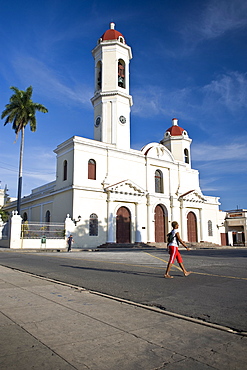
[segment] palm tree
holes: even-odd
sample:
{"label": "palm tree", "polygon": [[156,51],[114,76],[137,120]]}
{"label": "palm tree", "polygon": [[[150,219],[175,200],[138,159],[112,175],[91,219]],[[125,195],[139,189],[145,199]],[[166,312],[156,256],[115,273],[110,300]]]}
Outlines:
{"label": "palm tree", "polygon": [[32,132],[36,132],[36,118],[35,114],[37,110],[44,113],[48,112],[47,108],[40,104],[33,102],[31,98],[33,90],[32,86],[30,86],[24,91],[20,90],[15,87],[9,87],[15,92],[10,98],[10,102],[5,106],[5,110],[2,112],[1,119],[7,116],[4,125],[8,123],[12,123],[12,127],[16,134],[16,141],[20,132],[21,132],[20,154],[19,165],[18,192],[17,199],[17,208],[18,214],[20,214],[20,210],[22,187],[22,175],[23,161],[24,139],[24,130],[27,124],[30,123],[30,128]]}

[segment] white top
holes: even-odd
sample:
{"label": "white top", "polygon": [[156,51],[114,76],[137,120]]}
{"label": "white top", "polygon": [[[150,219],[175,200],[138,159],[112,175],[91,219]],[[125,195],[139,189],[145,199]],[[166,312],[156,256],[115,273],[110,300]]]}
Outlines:
{"label": "white top", "polygon": [[175,236],[178,231],[179,233],[179,229],[174,229],[171,231],[173,236],[173,241],[168,244],[168,246],[173,246],[178,247],[178,245],[177,240]]}

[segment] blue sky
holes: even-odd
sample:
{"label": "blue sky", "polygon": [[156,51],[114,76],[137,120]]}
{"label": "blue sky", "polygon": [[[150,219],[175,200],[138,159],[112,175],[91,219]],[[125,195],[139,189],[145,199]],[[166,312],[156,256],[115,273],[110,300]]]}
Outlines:
{"label": "blue sky", "polygon": [[[29,194],[31,189],[55,179],[55,155],[53,151],[57,145],[75,135],[93,138],[93,109],[90,100],[94,92],[94,61],[90,51],[96,46],[97,39],[109,28],[109,22],[115,22],[117,30],[121,32],[132,49],[133,57],[130,67],[130,90],[134,103],[131,113],[131,148],[138,149],[150,142],[161,140],[166,129],[170,127],[172,118],[178,118],[180,126],[187,130],[192,140],[192,167],[200,171],[200,185],[204,194],[220,197],[222,211],[247,207],[247,69],[247,0],[168,0],[147,2],[138,0],[121,2],[90,0],[10,0],[2,2],[0,13],[0,43],[1,47],[0,70],[0,111],[3,111],[12,93],[9,87],[15,86],[22,90],[33,85],[33,100],[46,106],[50,110],[48,114],[37,113],[37,131],[33,134],[27,126],[25,133],[25,142],[23,188],[23,195]],[[20,139],[14,145],[15,135],[9,123],[6,127],[2,119],[0,126],[0,179],[2,188],[7,184],[11,196],[16,196]]]}

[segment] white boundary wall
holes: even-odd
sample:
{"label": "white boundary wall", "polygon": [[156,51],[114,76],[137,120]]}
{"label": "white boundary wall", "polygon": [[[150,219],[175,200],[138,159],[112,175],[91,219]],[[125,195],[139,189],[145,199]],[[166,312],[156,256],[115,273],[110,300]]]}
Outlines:
{"label": "white boundary wall", "polygon": [[13,249],[50,249],[65,250],[67,247],[66,239],[68,234],[66,226],[74,225],[73,221],[67,216],[65,224],[65,237],[60,239],[50,239],[46,238],[45,243],[41,243],[41,238],[37,239],[33,239],[21,238],[21,230],[22,220],[21,216],[17,214],[17,211],[13,211],[9,223],[10,223],[9,228],[8,238],[4,237],[2,233],[5,224],[2,222],[0,222],[0,246],[3,247]]}

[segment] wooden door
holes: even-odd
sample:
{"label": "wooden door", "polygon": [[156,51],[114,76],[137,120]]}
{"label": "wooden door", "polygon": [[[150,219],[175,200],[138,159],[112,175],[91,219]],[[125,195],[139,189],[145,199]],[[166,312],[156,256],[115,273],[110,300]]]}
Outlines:
{"label": "wooden door", "polygon": [[191,242],[196,242],[198,241],[197,232],[197,221],[196,216],[193,212],[189,212],[187,216],[187,225],[188,241]]}
{"label": "wooden door", "polygon": [[227,246],[229,245],[228,240],[228,234],[226,233],[222,233],[220,234],[221,238],[221,246]]}
{"label": "wooden door", "polygon": [[117,212],[116,223],[116,242],[119,243],[131,243],[131,231],[130,233],[131,225],[131,215],[129,210],[125,207],[120,207]]}
{"label": "wooden door", "polygon": [[155,242],[159,243],[161,242],[165,242],[165,216],[164,211],[161,205],[157,205],[155,209],[155,216],[154,214],[155,222]]}

